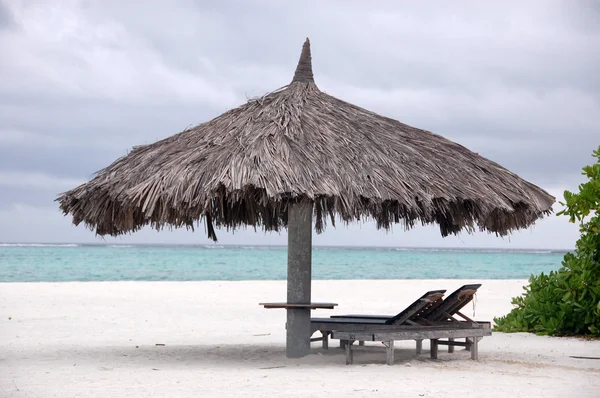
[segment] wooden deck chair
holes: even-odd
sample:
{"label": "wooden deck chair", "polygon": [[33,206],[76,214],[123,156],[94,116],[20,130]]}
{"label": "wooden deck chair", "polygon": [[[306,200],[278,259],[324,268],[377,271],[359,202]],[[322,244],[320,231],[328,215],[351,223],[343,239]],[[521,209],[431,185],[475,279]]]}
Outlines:
{"label": "wooden deck chair", "polygon": [[311,342],[316,341],[323,341],[323,348],[328,348],[328,337],[333,330],[339,331],[350,330],[368,330],[375,327],[379,329],[383,327],[392,327],[400,325],[418,325],[422,314],[430,313],[429,308],[436,307],[443,301],[443,295],[446,290],[435,290],[426,293],[402,311],[394,316],[376,315],[354,315],[334,316],[327,318],[311,318],[311,335],[317,331],[321,331],[322,337],[311,338]]}

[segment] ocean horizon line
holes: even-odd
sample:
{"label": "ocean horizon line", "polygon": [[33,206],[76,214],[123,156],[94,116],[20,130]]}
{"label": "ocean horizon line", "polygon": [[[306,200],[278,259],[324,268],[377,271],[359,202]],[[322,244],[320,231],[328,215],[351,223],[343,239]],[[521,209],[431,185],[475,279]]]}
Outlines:
{"label": "ocean horizon line", "polygon": [[[0,247],[92,247],[116,247],[129,248],[160,247],[171,247],[175,248],[179,247],[217,249],[272,248],[287,248],[286,244],[247,244],[241,243],[237,244],[227,243],[145,243],[138,242],[132,243],[101,242],[0,242]],[[450,246],[446,247],[434,246],[380,246],[374,245],[370,246],[354,245],[313,245],[312,248],[323,249],[375,250],[440,251],[452,251],[505,252],[566,253],[575,250],[564,248],[536,248],[518,247],[512,248],[490,247],[472,247]]]}

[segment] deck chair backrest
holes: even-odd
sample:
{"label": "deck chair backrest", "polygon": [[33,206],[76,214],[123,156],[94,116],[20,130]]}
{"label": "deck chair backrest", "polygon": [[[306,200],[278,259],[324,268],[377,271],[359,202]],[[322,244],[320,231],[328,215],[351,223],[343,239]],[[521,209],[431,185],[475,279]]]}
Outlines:
{"label": "deck chair backrest", "polygon": [[447,297],[441,304],[431,310],[428,314],[423,316],[428,320],[433,322],[446,320],[454,315],[470,302],[474,299],[473,298],[481,284],[468,284],[470,285],[465,285],[458,289]]}
{"label": "deck chair backrest", "polygon": [[401,312],[395,316],[389,319],[384,323],[387,325],[401,325],[412,319],[418,318],[425,309],[438,302],[443,300],[443,296],[446,290],[436,290],[427,292]]}
{"label": "deck chair backrest", "polygon": [[419,311],[409,320],[419,323],[419,319],[421,319],[427,314],[431,312],[431,309],[437,308],[444,300],[443,294],[431,295],[427,300],[427,304]]}

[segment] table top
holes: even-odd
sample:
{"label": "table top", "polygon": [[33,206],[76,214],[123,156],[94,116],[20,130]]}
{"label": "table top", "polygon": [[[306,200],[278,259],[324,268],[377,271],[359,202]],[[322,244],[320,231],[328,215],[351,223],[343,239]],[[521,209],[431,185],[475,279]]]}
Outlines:
{"label": "table top", "polygon": [[320,302],[304,303],[297,303],[275,302],[269,303],[258,303],[263,306],[267,309],[278,309],[276,308],[286,309],[290,308],[291,309],[335,309],[333,308],[339,304],[335,303]]}

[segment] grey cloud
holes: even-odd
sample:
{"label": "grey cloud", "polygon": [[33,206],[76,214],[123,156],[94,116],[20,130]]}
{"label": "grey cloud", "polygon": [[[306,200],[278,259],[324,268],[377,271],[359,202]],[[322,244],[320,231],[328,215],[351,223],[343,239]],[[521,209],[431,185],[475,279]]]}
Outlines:
{"label": "grey cloud", "polygon": [[11,11],[7,4],[6,5],[4,1],[0,1],[0,31],[9,29],[15,26],[15,21]]}
{"label": "grey cloud", "polygon": [[0,148],[0,170],[8,172],[13,172],[20,171],[32,173],[39,172],[44,172],[57,177],[84,178],[91,178],[93,173],[99,170],[120,156],[125,155],[125,152],[114,151],[110,152],[95,151],[91,147],[80,153],[75,153],[67,149],[60,149],[54,148],[50,151],[42,148],[28,147],[21,147],[19,148]]}
{"label": "grey cloud", "polygon": [[58,195],[57,189],[42,189],[31,187],[12,187],[10,188],[0,185],[0,190],[2,193],[0,196],[0,211],[9,211],[16,204],[26,205],[37,208],[47,208],[55,205],[54,201]]}
{"label": "grey cloud", "polygon": [[228,108],[223,107],[205,106],[201,104],[175,105],[168,104],[151,106],[147,105],[122,104],[112,101],[94,101],[78,100],[71,102],[65,100],[57,101],[50,101],[33,98],[29,103],[21,105],[9,104],[9,97],[0,98],[0,118],[2,122],[0,133],[4,130],[25,131],[61,139],[64,144],[70,143],[74,147],[86,146],[127,150],[133,145],[146,144],[183,130],[187,127],[209,120]]}
{"label": "grey cloud", "polygon": [[[222,69],[228,65],[251,64],[270,65],[284,70],[290,68],[297,56],[297,45],[306,35],[314,37],[315,74],[333,77],[343,82],[386,89],[397,87],[445,87],[479,91],[487,87],[481,80],[517,86],[525,85],[542,90],[576,82],[583,88],[598,86],[598,78],[590,74],[598,60],[597,52],[593,52],[593,39],[572,29],[581,25],[580,19],[594,19],[585,10],[569,13],[562,19],[556,7],[547,7],[550,3],[539,3],[538,8],[503,4],[463,7],[459,11],[389,2],[377,5],[347,1],[322,3],[306,2],[281,5],[276,2],[266,2],[263,8],[248,2],[199,2],[195,6],[187,1],[178,7],[177,24],[165,23],[175,17],[171,5],[157,3],[157,13],[134,19],[136,8],[130,5],[120,12],[118,18],[125,22],[132,33],[144,37],[172,65],[185,65],[192,71],[201,72],[199,57],[208,55]],[[105,15],[113,15],[114,4],[103,2],[100,6]],[[576,10],[587,8],[584,2],[580,7],[569,7]],[[568,40],[563,39],[563,33],[568,34]],[[580,62],[587,58],[594,62]],[[162,29],[153,29],[159,23]],[[288,70],[288,80],[293,72]]]}

